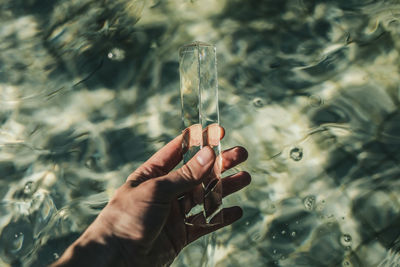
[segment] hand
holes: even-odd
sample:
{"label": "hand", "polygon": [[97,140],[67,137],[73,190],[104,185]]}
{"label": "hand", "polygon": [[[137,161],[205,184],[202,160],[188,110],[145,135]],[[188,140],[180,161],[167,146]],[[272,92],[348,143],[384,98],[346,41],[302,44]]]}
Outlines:
{"label": "hand", "polygon": [[[186,225],[184,222],[187,203],[182,205],[177,197],[195,190],[206,177],[215,163],[215,155],[211,147],[205,147],[200,151],[186,164],[177,170],[171,171],[182,159],[182,134],[161,149],[129,176],[125,184],[118,189],[108,204],[80,238],[72,244],[54,266],[163,266],[171,264],[180,251],[187,245],[202,236],[232,223],[242,217],[242,211],[240,207],[223,208],[223,224],[206,227]],[[251,179],[249,174],[245,172],[240,172],[222,179],[223,196],[226,196],[248,185]],[[247,151],[241,147],[235,147],[222,152],[222,173],[247,159]]]}

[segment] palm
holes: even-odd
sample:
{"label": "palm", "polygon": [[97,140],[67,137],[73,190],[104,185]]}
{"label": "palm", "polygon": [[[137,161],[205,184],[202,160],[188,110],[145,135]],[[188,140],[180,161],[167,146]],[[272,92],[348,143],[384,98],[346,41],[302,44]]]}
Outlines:
{"label": "palm", "polygon": [[177,200],[176,200],[171,203],[170,211],[167,219],[160,233],[156,238],[153,245],[152,249],[149,253],[153,259],[159,259],[153,266],[161,266],[172,263],[175,258],[187,243],[187,231],[186,226],[184,222],[184,216],[180,211],[179,204]]}

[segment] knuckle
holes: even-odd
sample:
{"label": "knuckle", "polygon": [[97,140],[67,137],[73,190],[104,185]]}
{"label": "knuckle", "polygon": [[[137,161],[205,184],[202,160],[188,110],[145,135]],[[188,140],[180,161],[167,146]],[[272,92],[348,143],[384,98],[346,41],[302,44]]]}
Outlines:
{"label": "knuckle", "polygon": [[144,190],[150,195],[155,195],[160,191],[161,185],[159,181],[154,179],[150,179],[152,180],[148,180],[142,184]]}
{"label": "knuckle", "polygon": [[187,180],[192,181],[196,180],[200,177],[197,177],[195,173],[189,166],[185,164],[181,167],[180,172],[181,177]]}

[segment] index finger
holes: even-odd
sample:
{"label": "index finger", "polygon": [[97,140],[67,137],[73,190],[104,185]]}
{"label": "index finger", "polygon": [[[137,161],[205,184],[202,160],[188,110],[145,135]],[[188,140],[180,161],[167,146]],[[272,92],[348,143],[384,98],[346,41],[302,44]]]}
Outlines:
{"label": "index finger", "polygon": [[[143,181],[152,178],[162,176],[170,172],[174,168],[175,168],[182,159],[183,154],[182,149],[183,135],[181,134],[175,138],[158,151],[152,156],[144,163],[132,173],[128,176],[127,181],[131,180],[135,180],[139,179]],[[222,126],[218,126],[221,130],[220,140],[224,137],[224,130]]]}

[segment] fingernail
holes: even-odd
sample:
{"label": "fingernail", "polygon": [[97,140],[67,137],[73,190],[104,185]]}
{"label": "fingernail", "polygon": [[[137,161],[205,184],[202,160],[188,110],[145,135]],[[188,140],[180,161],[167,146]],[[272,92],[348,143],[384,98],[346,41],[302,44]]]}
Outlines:
{"label": "fingernail", "polygon": [[200,165],[203,166],[205,165],[213,159],[213,152],[210,148],[206,147],[205,147],[203,148],[202,148],[196,157],[197,160]]}

